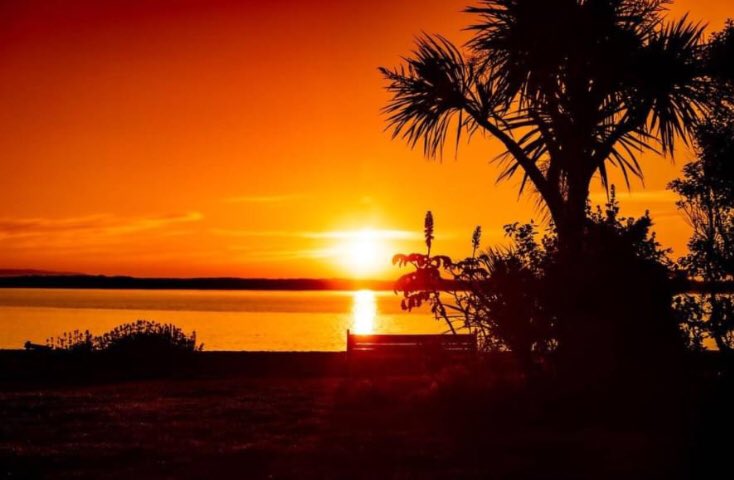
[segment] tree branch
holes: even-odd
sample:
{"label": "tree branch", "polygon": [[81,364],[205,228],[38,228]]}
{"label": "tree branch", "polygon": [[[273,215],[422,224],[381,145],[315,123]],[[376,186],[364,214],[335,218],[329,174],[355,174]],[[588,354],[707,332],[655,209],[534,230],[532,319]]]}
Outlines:
{"label": "tree branch", "polygon": [[562,198],[559,192],[555,191],[536,164],[525,152],[519,144],[509,135],[497,126],[493,124],[472,108],[465,107],[466,111],[470,114],[475,122],[500,141],[523,169],[538,191],[546,201],[547,205],[553,216],[560,212],[560,208],[562,204]]}

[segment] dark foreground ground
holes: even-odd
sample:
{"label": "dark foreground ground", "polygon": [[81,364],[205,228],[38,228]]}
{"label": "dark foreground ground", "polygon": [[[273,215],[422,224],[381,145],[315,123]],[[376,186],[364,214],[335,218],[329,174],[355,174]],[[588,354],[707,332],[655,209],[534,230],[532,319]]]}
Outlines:
{"label": "dark foreground ground", "polygon": [[[732,467],[719,473],[719,457],[730,452],[731,423],[711,410],[721,398],[715,383],[706,384],[707,394],[681,402],[671,399],[643,412],[614,406],[620,401],[635,406],[634,391],[608,400],[587,401],[545,391],[531,391],[494,369],[443,368],[432,373],[358,374],[344,376],[342,354],[312,354],[213,356],[189,374],[163,378],[137,379],[88,377],[74,380],[62,376],[52,379],[40,374],[21,376],[7,374],[24,362],[0,356],[7,373],[0,383],[0,471],[5,478],[491,478],[510,479],[731,478]],[[721,430],[722,440],[711,441],[712,432]]]}

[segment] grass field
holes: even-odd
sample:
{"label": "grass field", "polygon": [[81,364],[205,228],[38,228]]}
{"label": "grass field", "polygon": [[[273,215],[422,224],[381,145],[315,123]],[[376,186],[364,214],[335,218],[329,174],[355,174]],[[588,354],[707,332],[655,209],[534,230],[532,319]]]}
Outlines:
{"label": "grass field", "polygon": [[458,368],[433,374],[347,378],[340,376],[231,375],[214,378],[165,379],[70,386],[5,385],[0,393],[0,468],[7,478],[500,478],[504,479],[635,478],[687,478],[689,449],[682,424],[672,421],[663,426],[630,419],[621,422],[590,404],[577,413],[568,409],[564,399],[540,399],[528,394],[514,393],[512,384],[487,386]]}

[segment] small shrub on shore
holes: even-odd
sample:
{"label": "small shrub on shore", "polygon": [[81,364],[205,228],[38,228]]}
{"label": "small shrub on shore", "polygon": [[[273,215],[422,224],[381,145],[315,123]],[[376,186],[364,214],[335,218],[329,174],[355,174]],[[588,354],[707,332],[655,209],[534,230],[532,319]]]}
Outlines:
{"label": "small shrub on shore", "polygon": [[163,324],[153,321],[139,320],[134,322],[123,324],[99,336],[93,336],[88,330],[83,332],[78,331],[66,332],[58,337],[48,339],[47,344],[51,349],[79,353],[97,351],[101,352],[132,353],[137,354],[175,352],[193,352],[203,350],[203,344],[197,344],[195,331],[188,335],[180,328],[172,324]]}
{"label": "small shrub on shore", "polygon": [[88,329],[83,332],[77,330],[69,332],[65,332],[61,335],[57,337],[52,337],[46,340],[46,345],[53,350],[60,350],[78,353],[90,352],[95,350],[95,338]]}

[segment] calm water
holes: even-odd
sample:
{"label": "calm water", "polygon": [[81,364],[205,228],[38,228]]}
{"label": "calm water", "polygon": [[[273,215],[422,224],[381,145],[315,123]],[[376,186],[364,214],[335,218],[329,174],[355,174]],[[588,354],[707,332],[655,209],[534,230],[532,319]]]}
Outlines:
{"label": "calm water", "polygon": [[366,290],[352,292],[214,291],[166,290],[162,291],[126,290],[0,289],[0,348],[21,348],[27,339],[42,344],[49,337],[73,330],[89,330],[94,334],[100,334],[120,324],[140,319],[153,320],[163,323],[174,323],[188,332],[195,330],[199,341],[204,343],[206,350],[340,351],[345,349],[347,328],[362,333],[442,333],[445,329],[443,324],[434,320],[428,311],[405,313],[400,310],[400,298],[391,292],[374,292]]}

